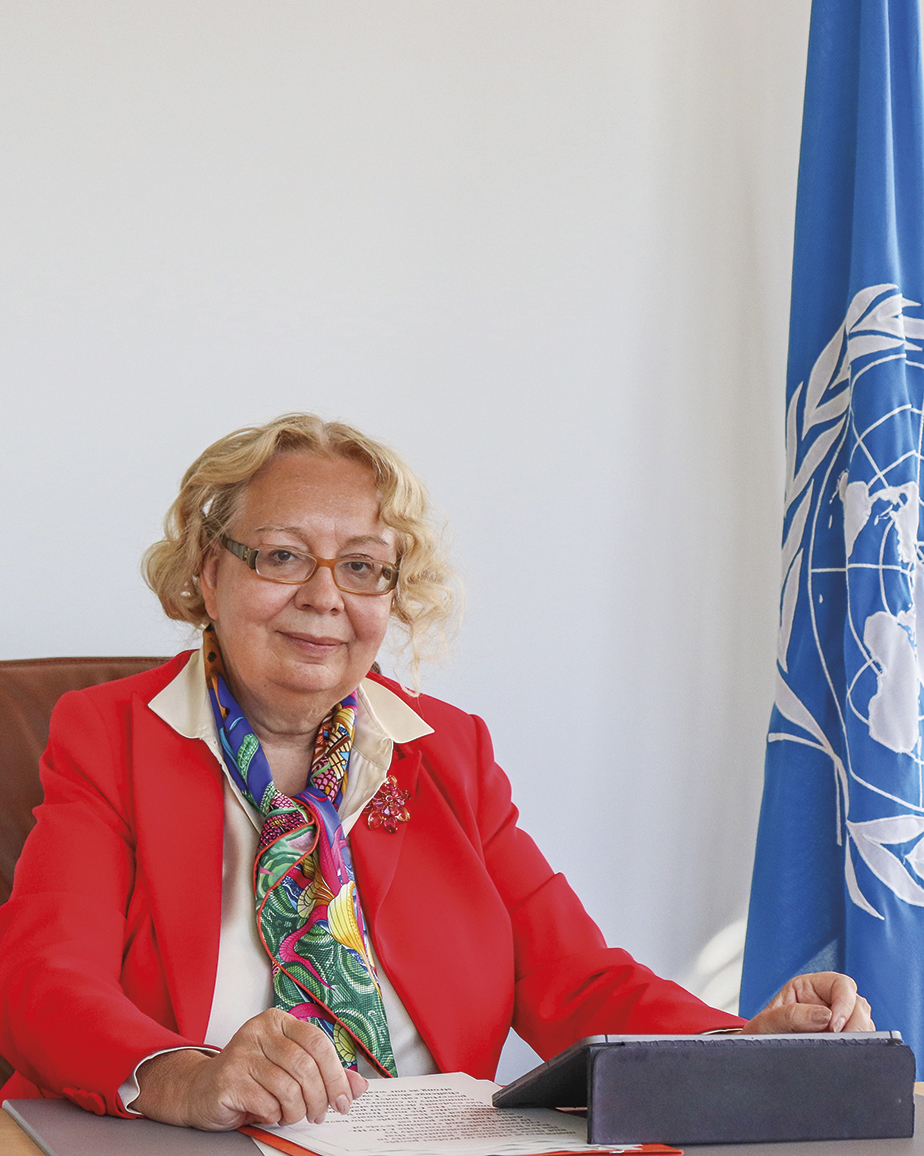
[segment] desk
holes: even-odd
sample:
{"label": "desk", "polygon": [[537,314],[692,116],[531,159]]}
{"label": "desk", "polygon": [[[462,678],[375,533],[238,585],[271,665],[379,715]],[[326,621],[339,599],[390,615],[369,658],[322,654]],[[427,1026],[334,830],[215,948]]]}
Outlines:
{"label": "desk", "polygon": [[43,1156],[40,1148],[27,1136],[4,1110],[0,1109],[0,1156]]}
{"label": "desk", "polygon": [[[687,1147],[686,1151],[692,1156],[924,1156],[924,1082],[915,1084],[916,1114],[923,1118],[916,1125],[916,1136],[912,1139],[845,1141],[822,1141],[788,1144],[768,1144],[705,1146]],[[25,1134],[6,1112],[0,1109],[0,1156],[43,1156],[41,1149]]]}

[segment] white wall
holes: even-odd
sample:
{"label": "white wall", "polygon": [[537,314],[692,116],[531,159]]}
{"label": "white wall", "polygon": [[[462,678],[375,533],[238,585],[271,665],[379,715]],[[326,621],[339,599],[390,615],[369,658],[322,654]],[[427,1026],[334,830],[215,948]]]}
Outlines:
{"label": "white wall", "polygon": [[668,974],[681,974],[704,940],[745,907],[772,680],[782,480],[782,415],[791,236],[809,0],[270,0],[7,0],[0,17],[0,136],[5,157],[0,225],[0,338],[5,612],[0,623],[0,657],[93,653],[171,653],[183,642],[141,582],[137,566],[191,457],[225,431],[297,408],[343,418],[395,444],[421,473],[449,520],[468,593],[467,619],[452,663],[427,677],[424,687],[488,718],[529,829],[582,895],[609,937]]}

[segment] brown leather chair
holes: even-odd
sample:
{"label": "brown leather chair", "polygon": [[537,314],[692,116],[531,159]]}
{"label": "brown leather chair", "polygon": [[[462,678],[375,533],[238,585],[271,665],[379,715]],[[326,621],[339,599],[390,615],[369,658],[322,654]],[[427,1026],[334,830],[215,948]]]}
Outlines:
{"label": "brown leather chair", "polygon": [[[69,690],[80,689],[147,670],[167,660],[159,657],[76,657],[0,661],[0,819],[0,903],[5,902],[11,890],[14,868],[26,836],[34,824],[32,811],[42,800],[38,763],[47,741],[51,711],[60,696]],[[0,1083],[12,1073],[10,1067],[0,1057]]]}

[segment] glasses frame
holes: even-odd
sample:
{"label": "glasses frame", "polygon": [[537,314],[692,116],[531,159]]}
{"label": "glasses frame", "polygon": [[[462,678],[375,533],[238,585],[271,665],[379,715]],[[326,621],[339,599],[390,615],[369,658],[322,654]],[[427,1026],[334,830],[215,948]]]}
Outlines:
{"label": "glasses frame", "polygon": [[260,548],[253,548],[232,539],[226,535],[222,535],[218,538],[222,545],[249,567],[258,578],[277,584],[300,586],[313,579],[320,567],[329,569],[336,587],[343,593],[364,597],[378,597],[392,592],[396,587],[399,575],[399,568],[395,564],[392,582],[385,590],[373,591],[359,591],[342,587],[338,582],[335,568],[344,558],[329,559],[321,558],[302,551],[291,551],[302,555],[315,563],[314,567],[306,578],[298,581],[269,577],[260,573],[256,568]]}

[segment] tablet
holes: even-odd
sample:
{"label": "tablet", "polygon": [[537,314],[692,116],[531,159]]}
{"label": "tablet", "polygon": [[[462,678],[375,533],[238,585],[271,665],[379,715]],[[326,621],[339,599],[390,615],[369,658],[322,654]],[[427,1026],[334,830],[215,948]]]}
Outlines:
{"label": "tablet", "polygon": [[492,1099],[496,1107],[587,1107],[589,1144],[660,1142],[673,1145],[909,1137],[914,1133],[914,1057],[897,1032],[769,1035],[597,1036],[586,1038],[497,1092]]}

